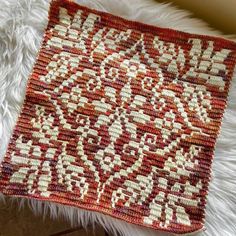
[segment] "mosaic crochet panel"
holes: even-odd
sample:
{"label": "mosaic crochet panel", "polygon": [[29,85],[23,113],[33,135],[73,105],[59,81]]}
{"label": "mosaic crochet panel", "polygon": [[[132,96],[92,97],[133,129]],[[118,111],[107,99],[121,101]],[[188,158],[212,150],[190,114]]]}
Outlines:
{"label": "mosaic crochet panel", "polygon": [[203,227],[206,198],[216,137],[219,131],[235,62],[235,43],[226,40],[212,37],[193,35],[172,30],[159,28],[125,20],[108,14],[88,9],[66,0],[52,2],[49,15],[49,21],[38,57],[28,83],[24,104],[12,137],[4,160],[1,165],[0,189],[5,194],[56,202],[103,213],[128,222],[156,229],[177,233],[184,233],[198,230]]}

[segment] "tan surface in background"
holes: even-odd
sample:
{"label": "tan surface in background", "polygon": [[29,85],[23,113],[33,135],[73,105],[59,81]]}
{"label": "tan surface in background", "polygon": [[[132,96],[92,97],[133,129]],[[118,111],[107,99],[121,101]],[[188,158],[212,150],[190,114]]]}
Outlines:
{"label": "tan surface in background", "polygon": [[213,27],[221,31],[226,34],[235,34],[236,36],[236,0],[156,0],[159,2],[172,2],[173,4],[174,5],[180,7],[178,8],[186,9],[192,12],[194,17],[202,19],[208,23]]}
{"label": "tan surface in background", "polygon": [[[11,204],[8,200],[6,204],[0,202],[0,236],[51,236],[54,234],[71,228],[69,223],[62,220],[51,220],[48,216],[44,219],[39,216],[35,216],[32,212],[27,206],[19,211],[16,204]],[[160,2],[172,2],[180,8],[189,10],[193,12],[195,17],[203,19],[216,29],[218,29],[227,34],[236,34],[236,0],[166,0],[157,0]],[[78,230],[75,232],[62,234],[60,235],[67,236],[84,236],[88,235],[105,236],[104,231],[100,228],[95,229],[95,234],[91,231]]]}
{"label": "tan surface in background", "polygon": [[[16,202],[11,201],[7,199],[6,203],[0,202],[0,236],[94,236],[106,236],[102,228],[98,227],[93,232],[92,230],[86,231],[82,229],[73,229],[68,222],[64,221],[61,219],[53,220],[48,216],[44,218],[41,216],[35,216],[27,205],[24,208],[20,209]],[[74,232],[67,232],[63,233],[61,232],[69,230]]]}

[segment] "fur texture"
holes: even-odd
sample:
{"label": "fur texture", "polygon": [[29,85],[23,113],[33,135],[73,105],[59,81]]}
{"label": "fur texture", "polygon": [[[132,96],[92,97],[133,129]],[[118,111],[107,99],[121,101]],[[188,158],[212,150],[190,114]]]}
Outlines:
{"label": "fur texture", "polygon": [[[8,142],[21,107],[24,97],[25,90],[28,77],[32,69],[40,44],[47,21],[47,13],[49,4],[49,0],[0,0],[0,145],[0,159],[1,161],[6,151]],[[206,230],[198,234],[201,236],[236,236],[236,140],[235,136],[236,132],[236,71],[235,73],[230,92],[228,106],[224,118],[221,133],[218,140],[213,164],[212,181],[210,185],[206,215]],[[154,25],[176,29],[188,32],[213,35],[219,35],[220,33],[209,28],[202,21],[189,18],[189,14],[184,11],[172,7],[168,4],[160,4],[151,0],[76,0],[81,4],[128,18]],[[43,203],[35,200],[17,199],[20,206],[28,203],[35,213],[45,215],[48,211],[53,218],[63,216],[74,225],[82,225],[85,227],[96,222],[100,223],[103,227],[115,233],[119,233],[129,236],[135,235],[140,236],[169,235],[165,233],[160,233],[123,222],[101,214],[86,211],[75,208],[49,203]]]}

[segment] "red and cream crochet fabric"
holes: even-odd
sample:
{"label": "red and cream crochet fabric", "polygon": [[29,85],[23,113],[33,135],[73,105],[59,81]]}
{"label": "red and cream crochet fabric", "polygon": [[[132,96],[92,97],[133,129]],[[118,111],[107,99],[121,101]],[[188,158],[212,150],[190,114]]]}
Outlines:
{"label": "red and cream crochet fabric", "polygon": [[215,143],[218,135],[236,60],[236,44],[230,41],[214,37],[196,35],[160,28],[126,20],[115,16],[86,8],[67,0],[56,0],[51,3],[48,24],[37,60],[28,82],[26,94],[22,110],[15,128],[5,157],[1,165],[0,189],[3,194],[60,203],[102,213],[135,224],[174,233],[183,233],[197,231],[203,227],[205,207]]}

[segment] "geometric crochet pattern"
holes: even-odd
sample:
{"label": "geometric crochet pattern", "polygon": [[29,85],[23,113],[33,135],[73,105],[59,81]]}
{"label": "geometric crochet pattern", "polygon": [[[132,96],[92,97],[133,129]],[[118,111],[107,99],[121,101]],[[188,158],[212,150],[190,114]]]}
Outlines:
{"label": "geometric crochet pattern", "polygon": [[48,23],[37,59],[27,85],[25,100],[1,167],[0,182],[0,190],[2,194],[59,203],[101,213],[138,225],[179,234],[193,232],[202,229],[204,222],[204,214],[215,144],[226,105],[229,88],[236,61],[236,43],[215,37],[192,34],[147,25],[131,21],[109,14],[86,8],[68,0],[54,0],[51,4]]}

